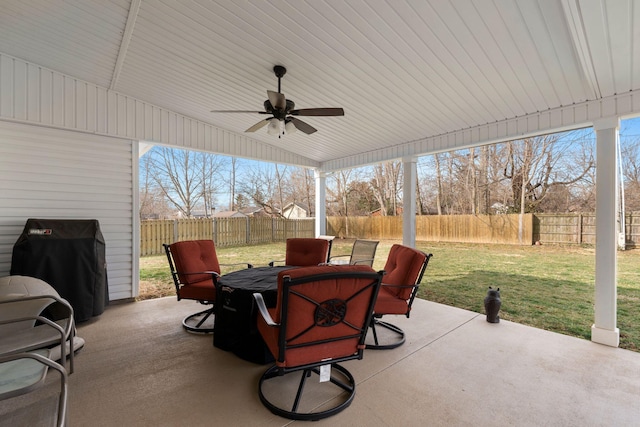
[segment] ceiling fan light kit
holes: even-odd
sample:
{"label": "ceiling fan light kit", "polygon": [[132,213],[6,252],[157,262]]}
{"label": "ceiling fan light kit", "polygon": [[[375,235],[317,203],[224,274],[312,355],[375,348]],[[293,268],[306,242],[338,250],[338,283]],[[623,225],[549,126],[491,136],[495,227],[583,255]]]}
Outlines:
{"label": "ceiling fan light kit", "polygon": [[280,125],[281,121],[277,119],[271,119],[270,118],[269,123],[267,130],[268,134],[273,135],[278,135],[281,133],[280,130],[281,126]]}
{"label": "ceiling fan light kit", "polygon": [[255,132],[268,124],[267,131],[270,135],[277,135],[280,137],[286,133],[294,133],[297,129],[306,134],[311,134],[317,131],[314,127],[303,121],[293,116],[344,116],[344,110],[341,108],[321,108],[295,109],[295,103],[285,98],[285,95],[281,93],[281,79],[286,73],[286,67],[277,64],[273,69],[274,73],[278,79],[278,92],[267,90],[268,99],[264,101],[264,111],[228,110],[211,110],[215,113],[244,113],[271,114],[273,117],[259,121],[244,132]]}

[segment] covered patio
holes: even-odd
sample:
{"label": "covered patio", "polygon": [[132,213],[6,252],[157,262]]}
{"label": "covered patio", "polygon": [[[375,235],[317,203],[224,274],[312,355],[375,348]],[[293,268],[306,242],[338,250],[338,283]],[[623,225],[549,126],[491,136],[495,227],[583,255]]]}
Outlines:
{"label": "covered patio", "polygon": [[[484,315],[418,299],[410,319],[399,316],[392,321],[407,331],[407,343],[392,351],[366,350],[363,361],[352,361],[345,364],[357,381],[355,398],[348,410],[313,425],[351,426],[485,425],[502,426],[548,425],[553,426],[617,426],[636,425],[640,416],[640,375],[640,354],[505,321],[495,324],[487,323]],[[213,346],[211,336],[189,334],[182,329],[179,319],[193,311],[195,303],[167,298],[110,306],[100,319],[80,326],[79,335],[86,339],[86,346],[76,358],[76,372],[70,376],[69,426],[125,426],[213,425],[276,426],[299,424],[273,415],[260,403],[257,392],[258,379],[267,367],[248,362]],[[54,381],[48,387],[23,399],[0,403],[0,426],[14,426],[26,416],[31,426],[47,425],[36,420],[58,388]]]}
{"label": "covered patio", "polygon": [[[621,118],[640,116],[640,0],[612,0],[298,1],[83,0],[79,2],[2,0],[0,18],[0,275],[9,275],[12,247],[28,218],[99,219],[106,242],[110,298],[114,303],[97,321],[81,325],[80,334],[87,342],[70,379],[70,425],[285,425],[261,406],[254,387],[263,367],[251,365],[212,347],[210,338],[184,333],[178,320],[194,307],[170,299],[124,304],[138,294],[139,225],[138,160],[148,146],[156,144],[310,168],[315,171],[316,235],[325,234],[326,179],[336,171],[398,159],[403,163],[403,206],[416,206],[417,157],[589,126],[595,130],[597,157],[597,231],[594,318],[591,343],[507,322],[489,326],[480,315],[419,300],[411,319],[399,319],[409,336],[407,344],[393,351],[366,353],[364,361],[350,364],[360,386],[352,408],[324,422],[339,425],[495,424],[500,425],[630,425],[639,420],[640,355],[617,348],[620,334],[616,320],[616,255],[618,239],[618,135]],[[247,134],[245,130],[263,117],[253,113],[219,114],[210,110],[261,110],[268,90],[277,90],[273,65],[288,67],[282,90],[299,108],[342,107],[344,117],[304,118],[319,131],[273,136],[263,130]],[[415,245],[415,209],[403,209],[403,244]],[[2,404],[3,414],[23,410]]]}

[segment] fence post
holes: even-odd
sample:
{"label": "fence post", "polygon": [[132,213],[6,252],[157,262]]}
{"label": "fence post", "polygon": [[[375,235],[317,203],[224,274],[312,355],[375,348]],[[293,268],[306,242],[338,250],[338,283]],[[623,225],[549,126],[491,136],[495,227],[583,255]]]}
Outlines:
{"label": "fence post", "polygon": [[246,227],[245,228],[246,230],[246,234],[245,243],[248,244],[250,243],[251,230],[251,226],[248,215],[245,219],[246,223]]}
{"label": "fence post", "polygon": [[578,244],[582,244],[583,240],[583,216],[581,212],[579,215],[578,213],[578,228],[577,232],[578,232],[577,240]]}
{"label": "fence post", "polygon": [[178,225],[178,221],[179,220],[175,219],[173,221],[173,241],[176,242],[177,242],[179,237]]}

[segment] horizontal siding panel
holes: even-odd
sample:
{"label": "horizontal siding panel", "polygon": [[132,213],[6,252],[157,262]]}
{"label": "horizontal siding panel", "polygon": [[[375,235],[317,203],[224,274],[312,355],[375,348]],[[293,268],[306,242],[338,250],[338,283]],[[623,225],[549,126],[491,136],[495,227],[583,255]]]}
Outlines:
{"label": "horizontal siding panel", "polygon": [[[0,213],[0,276],[9,274],[12,249],[28,218],[95,219],[99,220],[106,243],[110,299],[132,298],[137,287],[133,277],[134,265],[134,211],[133,174],[137,161],[133,156],[132,141],[101,136],[5,122],[0,122]],[[78,122],[75,116],[72,121]]]}
{"label": "horizontal siding panel", "polygon": [[[261,160],[294,164],[313,168],[320,165],[305,157],[292,154],[285,150],[272,147],[267,157],[258,157],[257,153],[263,153],[264,144],[244,136],[238,137],[237,143],[225,145],[225,139],[236,137],[230,132],[218,129],[208,124],[158,107],[90,83],[73,78],[0,53],[0,119],[19,121],[117,137],[151,141],[176,146],[210,151],[231,156],[244,156]],[[208,140],[203,136],[211,134],[212,138]]]}

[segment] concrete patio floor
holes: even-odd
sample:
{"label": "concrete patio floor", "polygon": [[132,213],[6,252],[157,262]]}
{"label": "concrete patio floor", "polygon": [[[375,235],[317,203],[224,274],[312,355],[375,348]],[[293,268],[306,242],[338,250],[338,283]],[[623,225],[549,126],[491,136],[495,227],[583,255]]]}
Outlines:
{"label": "concrete patio floor", "polygon": [[[389,320],[406,330],[407,342],[397,349],[381,351],[367,350],[363,360],[344,363],[357,380],[356,396],[351,406],[339,414],[313,424],[337,426],[445,426],[468,425],[519,426],[533,425],[574,426],[621,426],[640,425],[640,354],[505,321],[489,325],[483,315],[418,299],[410,319],[398,316]],[[276,426],[299,424],[273,415],[260,403],[257,392],[258,379],[267,367],[244,361],[232,354],[213,347],[212,337],[187,333],[181,327],[181,317],[198,309],[198,305],[190,301],[177,302],[173,297],[140,302],[113,304],[98,318],[80,325],[78,334],[86,340],[85,348],[76,356],[76,369],[69,379],[69,426],[205,426],[209,425]],[[7,422],[32,411],[30,397],[20,397],[0,403],[0,417]],[[32,395],[55,392],[53,372],[46,388]]]}

